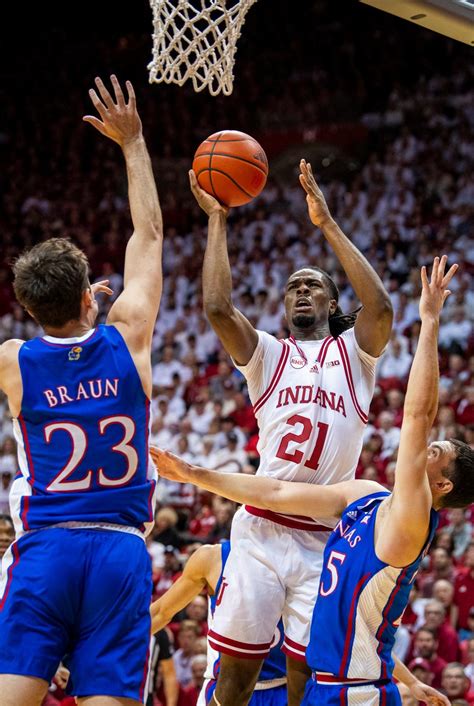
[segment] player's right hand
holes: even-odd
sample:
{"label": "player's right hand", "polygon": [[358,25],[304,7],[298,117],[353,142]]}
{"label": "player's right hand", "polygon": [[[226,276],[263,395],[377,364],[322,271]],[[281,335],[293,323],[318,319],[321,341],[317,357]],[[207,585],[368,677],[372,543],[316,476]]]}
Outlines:
{"label": "player's right hand", "polygon": [[190,465],[178,457],[168,451],[163,450],[155,446],[150,446],[150,454],[154,463],[155,463],[159,476],[171,480],[179,482],[186,482],[189,480],[190,470]]}
{"label": "player's right hand", "polygon": [[118,143],[122,148],[142,136],[142,124],[136,108],[136,100],[134,90],[130,81],[125,81],[128,94],[128,102],[115,75],[111,75],[110,79],[114,90],[115,100],[111,95],[102,81],[98,76],[95,80],[96,86],[100,97],[94,89],[90,89],[89,94],[93,104],[102,120],[92,115],[83,116],[84,121],[89,123],[104,135]]}
{"label": "player's right hand", "polygon": [[225,217],[228,214],[229,208],[223,205],[213,196],[200,187],[196,175],[194,171],[190,169],[189,174],[190,184],[191,190],[198,204],[207,215],[210,216],[214,213],[222,213]]}
{"label": "player's right hand", "polygon": [[409,687],[411,692],[415,698],[431,706],[450,706],[450,701],[446,696],[435,689],[419,681]]}

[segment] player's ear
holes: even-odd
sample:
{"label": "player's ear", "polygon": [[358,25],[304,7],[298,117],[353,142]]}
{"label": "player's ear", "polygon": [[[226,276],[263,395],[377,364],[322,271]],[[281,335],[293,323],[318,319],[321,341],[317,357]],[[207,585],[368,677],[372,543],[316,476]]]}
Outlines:
{"label": "player's ear", "polygon": [[333,315],[336,311],[338,304],[338,303],[335,299],[331,299],[329,302],[329,316]]}
{"label": "player's ear", "polygon": [[452,481],[448,478],[442,475],[435,482],[436,489],[440,494],[445,495],[449,494],[452,490],[454,486]]}
{"label": "player's ear", "polygon": [[92,290],[89,286],[87,289],[85,289],[82,295],[82,300],[87,309],[91,308],[95,300]]}

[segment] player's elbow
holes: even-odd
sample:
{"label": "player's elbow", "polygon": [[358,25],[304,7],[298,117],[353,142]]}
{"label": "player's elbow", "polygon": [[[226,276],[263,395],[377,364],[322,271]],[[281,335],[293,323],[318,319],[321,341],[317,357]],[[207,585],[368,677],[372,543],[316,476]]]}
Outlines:
{"label": "player's elbow", "polygon": [[219,296],[211,295],[204,297],[204,307],[206,315],[211,324],[232,318],[234,312],[234,308],[230,300]]}

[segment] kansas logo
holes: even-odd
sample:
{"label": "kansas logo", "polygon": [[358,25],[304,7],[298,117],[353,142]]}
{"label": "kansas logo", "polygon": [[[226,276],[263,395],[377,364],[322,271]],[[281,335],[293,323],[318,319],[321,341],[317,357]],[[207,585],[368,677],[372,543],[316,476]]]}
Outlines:
{"label": "kansas logo", "polygon": [[68,356],[68,360],[73,361],[75,361],[79,359],[82,351],[82,347],[76,346],[69,351]]}

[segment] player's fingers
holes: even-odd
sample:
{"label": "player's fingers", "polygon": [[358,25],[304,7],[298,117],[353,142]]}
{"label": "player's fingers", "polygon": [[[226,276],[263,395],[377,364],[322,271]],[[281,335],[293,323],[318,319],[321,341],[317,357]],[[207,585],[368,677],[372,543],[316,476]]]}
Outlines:
{"label": "player's fingers", "polygon": [[443,304],[444,304],[446,300],[449,296],[451,293],[451,291],[449,290],[445,290],[443,294]]}
{"label": "player's fingers", "polygon": [[439,266],[440,259],[438,256],[434,258],[432,271],[431,276],[431,283],[435,284],[437,281]]}
{"label": "player's fingers", "polygon": [[126,82],[126,86],[128,94],[128,105],[133,108],[135,108],[136,104],[136,98],[133,86],[131,82],[127,80]]}
{"label": "player's fingers", "polygon": [[421,279],[423,288],[427,288],[429,285],[426,266],[422,266],[421,271]]}
{"label": "player's fingers", "polygon": [[122,89],[118,80],[115,74],[112,74],[110,77],[111,82],[114,89],[117,105],[124,107],[125,105],[124,95]]}
{"label": "player's fingers", "polygon": [[83,122],[87,122],[97,129],[100,132],[106,136],[107,132],[104,124],[99,119],[94,116],[91,116],[87,115],[83,117]]}
{"label": "player's fingers", "polygon": [[107,109],[100,99],[97,93],[94,89],[89,89],[89,95],[94,106],[101,117],[104,120],[107,113]]}
{"label": "player's fingers", "polygon": [[108,108],[112,108],[114,106],[114,102],[108,90],[100,77],[96,77],[95,82],[98,90],[103,101]]}
{"label": "player's fingers", "polygon": [[438,281],[440,285],[442,280],[443,279],[447,261],[447,255],[443,255],[441,258],[438,271]]}
{"label": "player's fingers", "polygon": [[304,174],[300,174],[299,177],[300,184],[301,184],[303,188],[306,192],[308,195],[310,192],[310,188],[307,182],[307,180]]}
{"label": "player's fingers", "polygon": [[454,264],[453,264],[444,277],[441,284],[442,287],[446,287],[447,285],[451,280],[455,274],[459,267],[460,266],[456,263]]}

